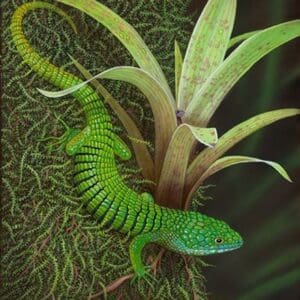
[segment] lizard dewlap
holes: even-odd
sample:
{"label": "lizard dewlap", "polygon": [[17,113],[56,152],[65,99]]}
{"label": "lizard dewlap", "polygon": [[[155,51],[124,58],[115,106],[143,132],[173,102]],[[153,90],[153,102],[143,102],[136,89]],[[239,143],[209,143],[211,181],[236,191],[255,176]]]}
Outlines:
{"label": "lizard dewlap", "polygon": [[[173,251],[185,254],[196,255],[205,255],[229,251],[240,247],[243,242],[239,234],[222,221],[214,219],[196,212],[190,212],[166,208],[155,204],[152,196],[146,193],[140,194],[129,188],[123,181],[117,170],[115,154],[122,159],[129,159],[132,155],[124,142],[117,137],[113,131],[110,117],[101,99],[89,85],[85,85],[77,91],[71,94],[77,99],[84,111],[86,119],[86,127],[80,131],[70,129],[65,136],[66,140],[66,152],[74,157],[75,163],[74,180],[86,209],[104,226],[110,227],[123,233],[129,233],[133,238],[130,247],[130,256],[133,268],[138,277],[143,277],[147,274],[141,259],[141,251],[146,244],[154,242]],[[69,88],[82,82],[79,78],[53,65],[33,50],[24,36],[22,29],[22,21],[25,14],[30,10],[44,8],[49,9],[56,12],[67,20],[74,30],[76,30],[74,23],[62,10],[51,4],[37,1],[20,6],[13,15],[11,25],[12,36],[18,51],[25,61],[35,72],[58,88],[63,89]]]}

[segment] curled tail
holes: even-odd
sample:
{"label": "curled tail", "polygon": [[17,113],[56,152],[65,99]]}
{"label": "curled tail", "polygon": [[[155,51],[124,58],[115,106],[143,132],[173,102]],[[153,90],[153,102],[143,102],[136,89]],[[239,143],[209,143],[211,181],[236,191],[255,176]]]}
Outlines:
{"label": "curled tail", "polygon": [[57,13],[67,20],[75,32],[77,32],[76,27],[74,23],[70,17],[63,11],[59,8],[51,4],[37,1],[37,2],[26,3],[19,7],[15,12],[12,18],[10,29],[11,29],[12,35],[14,41],[18,51],[23,58],[26,64],[27,64],[37,73],[51,83],[60,88],[65,88],[73,85],[81,81],[80,79],[73,75],[60,69],[52,64],[46,59],[42,57],[36,52],[32,48],[26,38],[23,32],[22,27],[22,23],[23,19],[27,12],[36,9],[48,9]]}
{"label": "curled tail", "polygon": [[[65,71],[49,62],[49,61],[38,54],[31,46],[25,36],[22,27],[23,18],[29,11],[37,9],[48,9],[55,12],[64,18],[71,26],[75,33],[77,32],[76,27],[70,16],[69,16],[62,10],[54,5],[44,2],[36,1],[34,2],[26,3],[17,8],[12,17],[10,28],[12,33],[12,37],[17,49],[17,50],[22,57],[25,63],[34,71],[50,83],[61,89],[66,89],[82,82],[81,79],[70,73]],[[87,85],[74,93],[73,94],[82,106],[85,112],[88,121],[97,117],[105,115],[108,122],[110,119],[102,102],[96,93],[90,86]]]}

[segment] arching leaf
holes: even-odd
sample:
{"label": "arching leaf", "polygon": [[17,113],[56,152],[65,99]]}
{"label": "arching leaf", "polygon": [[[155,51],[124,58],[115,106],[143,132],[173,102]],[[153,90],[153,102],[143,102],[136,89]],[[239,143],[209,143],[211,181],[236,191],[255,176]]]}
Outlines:
{"label": "arching leaf", "polygon": [[223,60],[226,52],[234,21],[236,9],[236,0],[228,0],[224,1],[216,0],[209,0],[200,16],[192,34],[185,56],[183,64],[181,77],[180,81],[178,99],[179,109],[185,110],[192,99],[194,94],[202,87],[206,80],[219,65]]}
{"label": "arching leaf", "polygon": [[283,178],[290,182],[291,182],[291,180],[289,176],[282,166],[279,164],[275,162],[266,160],[259,159],[254,157],[244,156],[226,156],[219,159],[212,164],[203,174],[200,178],[201,182],[202,182],[214,174],[226,168],[237,164],[246,163],[264,163],[270,166],[276,170]]}
{"label": "arching leaf", "polygon": [[[140,168],[144,178],[151,181],[155,181],[154,174],[154,164],[151,156],[147,148],[146,143],[142,143],[144,139],[138,127],[132,119],[122,107],[116,99],[106,90],[104,86],[100,84],[97,80],[93,80],[91,83],[96,89],[104,98],[106,103],[108,103],[112,109],[116,114],[120,121],[123,125],[131,141],[137,163]],[[70,56],[70,57],[75,65],[84,76],[87,80],[88,79],[92,78],[92,74],[86,69],[76,60]],[[151,185],[150,189],[154,188]],[[141,142],[135,142],[140,140]]]}
{"label": "arching leaf", "polygon": [[226,95],[235,83],[260,59],[274,49],[287,42],[295,38],[300,36],[300,20],[296,20],[277,25],[258,32],[244,42],[236,49],[230,55],[209,78],[198,93],[194,95],[193,99],[189,105],[183,118],[184,122],[197,126],[206,127],[206,126],[214,113],[219,106]]}
{"label": "arching leaf", "polygon": [[163,88],[170,98],[174,98],[173,97],[165,77],[160,66],[151,52],[143,40],[134,28],[117,14],[107,7],[96,0],[57,0],[60,2],[76,8],[92,17],[108,29],[127,49],[131,54],[139,66],[144,70],[149,73],[160,82]]}
{"label": "arching leaf", "polygon": [[240,43],[247,39],[251,37],[255,34],[261,31],[262,30],[257,30],[249,32],[248,32],[234,37],[230,39],[228,46],[227,50],[228,49],[229,49],[233,47],[239,43]]}
{"label": "arching leaf", "polygon": [[173,133],[177,126],[177,122],[175,112],[174,102],[171,101],[161,86],[159,82],[148,73],[138,68],[124,66],[126,67],[115,67],[98,74],[86,81],[65,90],[56,92],[51,92],[39,89],[42,94],[48,97],[56,98],[70,94],[74,92],[93,80],[98,78],[118,80],[124,81],[132,84],[138,87],[146,96],[151,106],[154,115],[155,135],[155,168],[156,174],[160,174],[161,167],[165,154],[168,145]]}
{"label": "arching leaf", "polygon": [[260,114],[249,119],[237,125],[228,131],[222,136],[219,139],[218,143],[214,148],[210,149],[204,149],[193,161],[190,165],[187,172],[186,177],[186,190],[188,195],[189,192],[198,180],[209,167],[219,158],[227,151],[239,142],[252,133],[260,129],[277,121],[282,119],[300,114],[300,109],[280,109]]}
{"label": "arching leaf", "polygon": [[176,40],[175,41],[175,48],[174,52],[175,60],[175,97],[177,102],[178,100],[178,92],[180,80],[180,75],[181,77],[183,59],[182,56],[179,46]]}

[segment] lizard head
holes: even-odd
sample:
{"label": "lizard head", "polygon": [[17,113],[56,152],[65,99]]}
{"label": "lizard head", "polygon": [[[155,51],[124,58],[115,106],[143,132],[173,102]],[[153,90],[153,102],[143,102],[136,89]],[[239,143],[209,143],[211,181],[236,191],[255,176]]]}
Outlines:
{"label": "lizard head", "polygon": [[190,255],[206,255],[227,252],[238,248],[242,246],[243,240],[241,236],[224,222],[201,214],[196,212],[186,212],[173,221],[173,226],[168,226],[168,230],[165,232],[163,242],[164,246],[174,251]]}

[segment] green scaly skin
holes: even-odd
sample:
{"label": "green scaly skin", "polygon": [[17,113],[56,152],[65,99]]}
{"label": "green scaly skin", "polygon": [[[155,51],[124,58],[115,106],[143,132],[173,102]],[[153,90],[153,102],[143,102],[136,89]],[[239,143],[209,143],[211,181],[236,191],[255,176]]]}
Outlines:
{"label": "green scaly skin", "polygon": [[[120,232],[129,234],[134,237],[130,245],[130,256],[133,268],[137,277],[143,277],[147,274],[141,258],[143,246],[153,242],[173,251],[190,255],[205,255],[229,251],[240,247],[243,242],[239,234],[233,230],[224,222],[201,214],[197,212],[189,212],[162,207],[154,203],[153,197],[149,193],[138,194],[127,186],[119,175],[117,169],[115,159],[115,153],[122,159],[129,159],[131,155],[125,144],[113,133],[110,117],[102,101],[90,86],[86,85],[72,94],[82,106],[86,117],[86,126],[80,133],[71,129],[66,136],[68,140],[66,146],[66,152],[74,157],[75,163],[75,170],[74,179],[83,202],[88,211],[100,222],[102,226],[110,227]],[[12,36],[18,51],[27,65],[42,77],[60,89],[65,89],[83,82],[79,78],[53,65],[34,51],[26,39],[22,30],[22,23],[24,15],[30,10],[44,8],[54,11],[66,19],[76,32],[76,28],[70,17],[57,7],[48,3],[39,2],[25,3],[17,9],[12,18],[11,25]]]}

